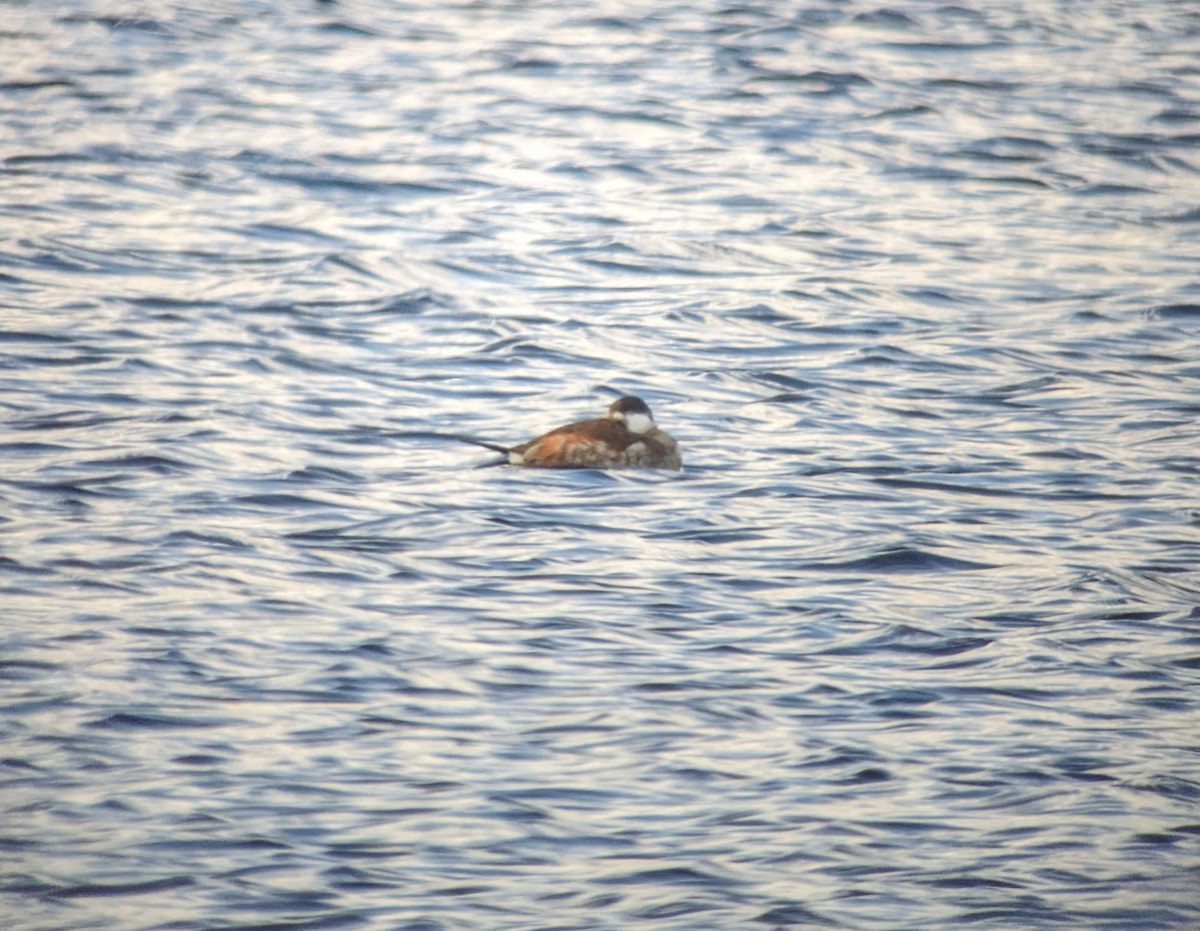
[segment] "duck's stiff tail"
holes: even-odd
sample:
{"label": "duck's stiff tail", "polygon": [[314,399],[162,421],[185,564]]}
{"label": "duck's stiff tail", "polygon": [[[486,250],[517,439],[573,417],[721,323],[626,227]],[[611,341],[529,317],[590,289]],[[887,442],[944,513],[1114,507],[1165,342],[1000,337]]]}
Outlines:
{"label": "duck's stiff tail", "polygon": [[460,441],[485,448],[500,453],[501,457],[495,460],[479,464],[474,468],[488,468],[509,464],[509,455],[511,451],[510,447],[459,435],[453,435],[454,438]]}
{"label": "duck's stiff tail", "polygon": [[454,434],[431,431],[405,431],[391,435],[408,438],[431,438],[452,440],[482,447],[502,454],[501,458],[495,461],[484,463],[476,468],[484,468],[508,464],[511,448],[501,445],[458,434]]}
{"label": "duck's stiff tail", "polygon": [[454,434],[446,434],[445,436],[459,441],[489,449],[504,454],[506,457],[512,448],[465,436]]}

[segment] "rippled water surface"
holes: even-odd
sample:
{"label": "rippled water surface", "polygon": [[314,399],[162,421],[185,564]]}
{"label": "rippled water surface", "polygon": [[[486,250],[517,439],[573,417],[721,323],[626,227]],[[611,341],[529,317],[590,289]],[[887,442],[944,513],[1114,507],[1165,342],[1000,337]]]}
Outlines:
{"label": "rippled water surface", "polygon": [[[1200,12],[1192,2],[740,3],[81,3],[0,3],[0,911],[5,929],[840,929],[1196,929],[1200,919]],[[685,449],[683,473],[478,469],[491,455],[441,433],[514,443],[568,420],[595,415],[620,393],[640,393]]]}

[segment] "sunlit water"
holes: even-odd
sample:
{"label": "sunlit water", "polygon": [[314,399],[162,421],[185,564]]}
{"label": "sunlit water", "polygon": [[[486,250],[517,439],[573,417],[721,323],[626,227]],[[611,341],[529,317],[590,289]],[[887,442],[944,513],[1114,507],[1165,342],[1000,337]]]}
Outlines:
{"label": "sunlit water", "polygon": [[[897,929],[1195,929],[1200,921],[1200,15],[1191,2],[676,4],[180,4],[133,2],[0,4],[0,607],[0,912],[4,929]],[[640,393],[685,448],[682,474],[477,470],[492,454],[435,436],[452,432],[513,444]]]}

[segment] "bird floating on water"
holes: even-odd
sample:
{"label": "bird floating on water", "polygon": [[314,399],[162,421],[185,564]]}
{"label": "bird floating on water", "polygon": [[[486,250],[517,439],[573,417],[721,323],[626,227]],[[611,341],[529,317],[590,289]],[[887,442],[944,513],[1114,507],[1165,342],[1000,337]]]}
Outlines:
{"label": "bird floating on water", "polygon": [[601,469],[642,468],[680,470],[683,462],[676,440],[656,425],[649,406],[637,396],[625,396],[612,403],[603,418],[567,424],[520,445],[509,447],[478,441],[473,442],[505,454],[507,463],[518,466],[548,468],[594,468]]}

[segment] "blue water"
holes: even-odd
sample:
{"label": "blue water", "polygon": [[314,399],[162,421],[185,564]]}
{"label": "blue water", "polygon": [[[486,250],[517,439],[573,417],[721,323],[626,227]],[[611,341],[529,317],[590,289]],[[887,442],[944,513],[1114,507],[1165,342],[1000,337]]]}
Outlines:
{"label": "blue water", "polygon": [[[523,929],[1197,929],[1200,919],[1200,12],[1189,2],[740,3],[80,3],[0,3],[0,923],[6,929]],[[602,410],[621,393],[641,394],[685,449],[683,473],[478,469],[492,454],[436,435],[456,432],[507,444]]]}

